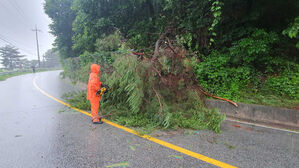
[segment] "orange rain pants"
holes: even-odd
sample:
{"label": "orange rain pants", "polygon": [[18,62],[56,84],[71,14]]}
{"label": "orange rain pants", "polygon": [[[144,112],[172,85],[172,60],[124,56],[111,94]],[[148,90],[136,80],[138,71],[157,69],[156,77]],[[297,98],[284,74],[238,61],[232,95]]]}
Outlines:
{"label": "orange rain pants", "polygon": [[96,64],[92,64],[91,67],[91,72],[89,76],[89,79],[87,91],[87,98],[90,102],[91,106],[91,110],[92,118],[93,122],[99,122],[99,117],[98,112],[99,108],[99,104],[101,97],[102,96],[96,95],[96,94],[99,89],[100,91],[101,83],[99,79],[99,76],[100,66]]}

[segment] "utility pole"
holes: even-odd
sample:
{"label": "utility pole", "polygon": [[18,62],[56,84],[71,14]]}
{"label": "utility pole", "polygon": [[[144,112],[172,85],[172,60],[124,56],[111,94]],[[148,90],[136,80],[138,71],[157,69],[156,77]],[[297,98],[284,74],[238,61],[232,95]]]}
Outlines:
{"label": "utility pole", "polygon": [[44,53],[43,58],[43,67],[46,68],[45,55]]}
{"label": "utility pole", "polygon": [[31,29],[31,30],[36,32],[36,36],[37,50],[38,59],[39,69],[41,67],[40,64],[40,59],[39,50],[38,37],[38,32],[37,34],[38,30],[40,32],[42,31],[36,28],[38,27],[35,25],[35,29]]}

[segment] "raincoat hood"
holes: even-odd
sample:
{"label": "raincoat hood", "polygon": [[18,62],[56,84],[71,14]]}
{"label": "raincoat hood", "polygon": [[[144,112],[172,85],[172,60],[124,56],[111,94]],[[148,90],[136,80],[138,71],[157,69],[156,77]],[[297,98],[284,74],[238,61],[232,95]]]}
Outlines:
{"label": "raincoat hood", "polygon": [[100,66],[96,64],[92,64],[91,67],[91,72],[94,73],[99,74],[100,68]]}

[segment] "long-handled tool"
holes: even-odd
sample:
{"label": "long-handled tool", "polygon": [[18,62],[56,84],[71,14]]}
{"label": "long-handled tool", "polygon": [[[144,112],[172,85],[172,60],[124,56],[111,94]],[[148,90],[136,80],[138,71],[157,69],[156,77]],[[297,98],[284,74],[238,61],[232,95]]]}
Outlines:
{"label": "long-handled tool", "polygon": [[[101,99],[99,103],[101,105],[102,96],[105,94],[108,93],[109,87],[108,85],[102,84],[101,87],[101,89],[97,91],[96,95],[97,95],[101,96]],[[102,117],[99,117],[99,124],[103,124],[102,119]],[[99,113],[100,113],[99,116],[101,116],[101,110],[102,112],[101,107]]]}

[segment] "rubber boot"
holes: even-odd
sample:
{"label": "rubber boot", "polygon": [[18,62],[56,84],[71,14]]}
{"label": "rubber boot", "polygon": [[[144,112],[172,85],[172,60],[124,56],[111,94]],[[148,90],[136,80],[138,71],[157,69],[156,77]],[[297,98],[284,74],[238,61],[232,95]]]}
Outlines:
{"label": "rubber boot", "polygon": [[100,116],[99,121],[98,123],[100,124],[103,124],[102,118]]}

